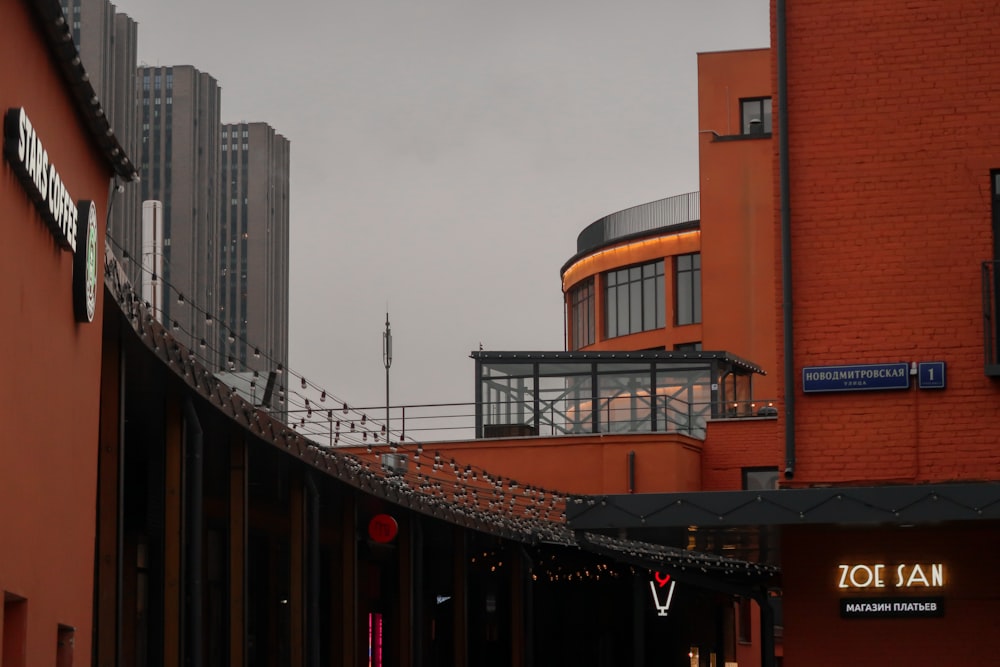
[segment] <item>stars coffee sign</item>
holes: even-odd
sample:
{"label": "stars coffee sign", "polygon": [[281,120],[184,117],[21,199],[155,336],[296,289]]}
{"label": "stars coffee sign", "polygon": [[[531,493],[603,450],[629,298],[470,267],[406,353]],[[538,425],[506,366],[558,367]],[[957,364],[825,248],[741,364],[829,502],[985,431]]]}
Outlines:
{"label": "stars coffee sign", "polygon": [[16,174],[42,220],[46,222],[58,246],[74,254],[72,294],[75,319],[79,322],[86,323],[93,321],[96,311],[98,280],[98,235],[96,206],[92,200],[74,200],[41,139],[24,109],[19,107],[8,109],[4,118],[4,154],[12,169]]}

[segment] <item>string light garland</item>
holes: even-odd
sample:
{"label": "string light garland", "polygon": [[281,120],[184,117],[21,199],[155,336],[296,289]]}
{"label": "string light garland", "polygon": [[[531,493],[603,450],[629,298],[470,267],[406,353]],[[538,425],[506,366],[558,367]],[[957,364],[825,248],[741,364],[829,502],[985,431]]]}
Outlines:
{"label": "string light garland", "polygon": [[[166,282],[162,283],[179,305],[193,309],[192,323],[200,317],[220,333],[217,340],[240,341],[282,380],[275,392],[280,407],[272,412],[247,400],[246,396],[210,371],[217,359],[226,359],[226,370],[235,370],[237,360],[221,345],[217,348],[209,338],[195,335],[172,317],[167,329],[153,317],[152,307],[136,295],[123,266],[111,248],[120,246],[109,234],[105,262],[105,284],[128,321],[150,350],[183,380],[242,426],[355,488],[389,500],[407,508],[490,534],[528,544],[546,544],[616,555],[620,557],[681,566],[697,563],[702,568],[760,576],[774,574],[765,567],[702,554],[693,560],[690,552],[587,534],[583,543],[566,524],[566,503],[596,503],[592,497],[576,496],[519,482],[452,459],[445,462],[440,452],[426,453],[425,444],[409,437],[385,442],[388,425],[371,418],[364,410],[351,409],[349,403],[274,360],[233,330],[220,318],[215,318]],[[582,569],[539,569],[531,577],[545,576],[549,581],[574,581],[619,574],[591,562]],[[386,457],[404,456],[414,465],[395,468],[383,464]],[[315,409],[328,399],[341,407],[335,420],[333,409]],[[240,372],[253,370],[250,386],[255,389],[261,370],[240,367]],[[490,562],[493,572],[502,569],[506,561]]]}

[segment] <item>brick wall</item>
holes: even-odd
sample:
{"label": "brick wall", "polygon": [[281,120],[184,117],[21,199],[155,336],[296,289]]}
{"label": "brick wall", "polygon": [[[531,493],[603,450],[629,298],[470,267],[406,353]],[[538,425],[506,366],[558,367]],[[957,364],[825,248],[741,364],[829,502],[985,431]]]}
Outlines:
{"label": "brick wall", "polygon": [[709,422],[701,459],[702,467],[702,491],[729,491],[742,489],[742,470],[746,468],[773,467],[783,470],[783,452],[779,440],[784,428],[779,419],[722,420]]}
{"label": "brick wall", "polygon": [[[984,376],[980,264],[992,256],[990,168],[1000,168],[1000,133],[995,131],[1000,58],[996,43],[1000,5],[970,0],[936,1],[890,0],[879,2],[801,0],[787,5],[788,116],[793,266],[797,470],[793,484],[1000,479],[997,425],[1000,421],[1000,383]],[[802,366],[895,362],[899,361],[946,361],[948,373],[947,389],[801,394]]]}

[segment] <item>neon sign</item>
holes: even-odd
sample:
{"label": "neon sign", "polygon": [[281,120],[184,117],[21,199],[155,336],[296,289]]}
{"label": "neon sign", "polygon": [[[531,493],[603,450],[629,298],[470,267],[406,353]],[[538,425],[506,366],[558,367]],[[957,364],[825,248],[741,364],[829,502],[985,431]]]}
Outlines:
{"label": "neon sign", "polygon": [[875,564],[838,564],[839,574],[838,589],[894,589],[939,588],[944,587],[944,568],[942,563],[921,564],[900,563],[890,567],[883,563]]}
{"label": "neon sign", "polygon": [[[667,616],[672,600],[676,583],[669,574],[663,575],[658,571],[654,573],[654,580],[649,582],[654,604],[659,616]],[[665,597],[661,603],[661,598],[664,594],[664,588],[668,588],[665,592]],[[666,587],[669,583],[669,588]]]}

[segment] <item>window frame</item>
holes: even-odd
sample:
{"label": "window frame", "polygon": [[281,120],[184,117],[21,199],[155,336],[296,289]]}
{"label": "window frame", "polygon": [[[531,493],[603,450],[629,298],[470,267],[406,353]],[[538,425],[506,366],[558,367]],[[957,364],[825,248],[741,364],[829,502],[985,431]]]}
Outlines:
{"label": "window frame", "polygon": [[[749,466],[741,468],[741,481],[743,490],[774,490],[778,488],[778,484],[780,480],[780,474],[777,466]],[[758,479],[757,474],[766,473],[768,478],[773,477],[775,483],[773,487],[764,487],[761,489],[751,488],[750,483],[751,478]]]}
{"label": "window frame", "polygon": [[666,323],[665,274],[665,259],[657,259],[652,261],[609,270],[602,274],[602,283],[604,298],[604,338],[608,339],[665,328]]}
{"label": "window frame", "polygon": [[[768,136],[772,133],[773,127],[773,113],[772,98],[768,96],[740,98],[740,119],[741,135],[746,136]],[[747,110],[747,105],[756,103],[758,106],[759,116],[761,124],[761,132],[751,132],[749,124],[754,116],[752,114],[748,119]]]}
{"label": "window frame", "polygon": [[596,342],[596,309],[595,278],[591,276],[573,286],[569,291],[569,302],[571,331],[570,350],[579,350]]}
{"label": "window frame", "polygon": [[[702,323],[702,315],[701,273],[700,252],[674,255],[674,322],[676,326],[684,326]],[[691,258],[692,262],[690,268],[681,268],[681,259]],[[690,285],[685,284],[681,276],[690,274]],[[697,266],[694,265],[694,258],[697,258]],[[682,299],[682,292],[686,298]]]}

